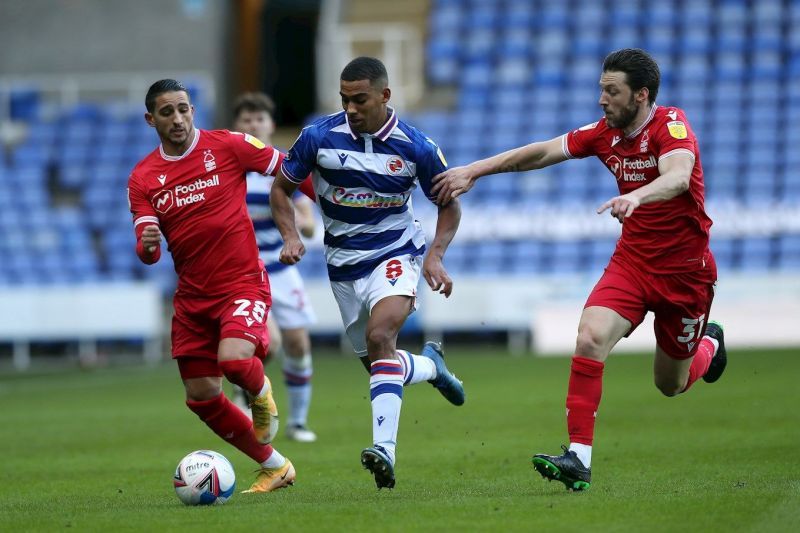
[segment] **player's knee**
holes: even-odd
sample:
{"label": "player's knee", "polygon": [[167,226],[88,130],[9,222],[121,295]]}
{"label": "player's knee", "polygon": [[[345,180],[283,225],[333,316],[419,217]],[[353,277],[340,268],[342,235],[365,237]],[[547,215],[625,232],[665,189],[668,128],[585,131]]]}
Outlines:
{"label": "player's knee", "polygon": [[284,340],[284,350],[287,356],[296,359],[302,359],[308,351],[305,344],[302,339],[287,336]]}
{"label": "player's knee", "polygon": [[186,393],[186,399],[192,401],[205,401],[210,400],[221,394],[221,379],[213,377],[205,377],[201,378],[195,378],[184,380],[184,384]]}
{"label": "player's knee", "polygon": [[396,332],[389,328],[381,326],[376,326],[368,330],[366,334],[366,338],[368,346],[368,350],[372,352],[376,350],[384,351],[394,344]]}
{"label": "player's knee", "polygon": [[250,342],[235,338],[225,338],[220,342],[218,350],[218,360],[222,361],[248,359],[254,355],[255,351],[255,345]]}
{"label": "player's knee", "polygon": [[604,353],[606,343],[602,336],[589,325],[582,325],[579,329],[576,341],[576,355],[593,359],[603,359],[607,354]]}

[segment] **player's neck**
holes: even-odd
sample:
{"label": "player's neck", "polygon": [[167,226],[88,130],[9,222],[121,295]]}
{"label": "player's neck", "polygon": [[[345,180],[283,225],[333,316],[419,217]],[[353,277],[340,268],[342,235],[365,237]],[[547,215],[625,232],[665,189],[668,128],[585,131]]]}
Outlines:
{"label": "player's neck", "polygon": [[169,139],[162,139],[162,148],[165,155],[172,156],[182,156],[191,146],[198,131],[193,126],[191,131],[184,142],[180,144],[175,144],[169,141]]}
{"label": "player's neck", "polygon": [[649,116],[651,112],[653,104],[648,104],[640,107],[634,119],[628,126],[623,129],[623,133],[626,137],[632,133],[638,130],[645,122]]}
{"label": "player's neck", "polygon": [[368,132],[370,135],[374,135],[376,133],[381,130],[388,121],[390,117],[390,113],[389,112],[388,107],[384,107],[382,115],[380,119],[376,121],[376,125],[372,128],[370,128]]}

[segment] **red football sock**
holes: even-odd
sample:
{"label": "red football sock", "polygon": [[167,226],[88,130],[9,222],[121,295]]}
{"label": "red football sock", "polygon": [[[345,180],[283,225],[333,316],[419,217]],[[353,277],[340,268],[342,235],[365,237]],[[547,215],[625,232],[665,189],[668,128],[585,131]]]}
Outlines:
{"label": "red football sock", "polygon": [[186,400],[186,405],[219,436],[259,463],[263,462],[271,456],[273,450],[271,446],[259,443],[255,436],[251,420],[222,393],[211,400],[201,401]]}
{"label": "red football sock", "polygon": [[704,337],[700,342],[691,364],[689,371],[689,375],[687,383],[682,392],[686,392],[694,382],[703,376],[707,372],[716,350],[716,349],[710,338]]}
{"label": "red football sock", "polygon": [[599,405],[602,393],[602,378],[604,363],[574,354],[572,361],[566,404],[567,410],[567,423],[570,443],[578,443],[592,446],[596,412]]}
{"label": "red football sock", "polygon": [[263,364],[258,357],[251,357],[246,359],[218,361],[219,366],[226,378],[232,383],[239,386],[246,391],[255,396],[260,393],[265,381]]}

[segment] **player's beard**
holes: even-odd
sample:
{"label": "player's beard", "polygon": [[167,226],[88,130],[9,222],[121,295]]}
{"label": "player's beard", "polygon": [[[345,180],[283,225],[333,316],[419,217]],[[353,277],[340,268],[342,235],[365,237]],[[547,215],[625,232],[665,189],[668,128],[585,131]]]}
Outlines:
{"label": "player's beard", "polygon": [[635,103],[633,95],[632,94],[628,105],[622,108],[618,111],[613,119],[607,117],[607,121],[610,126],[614,128],[625,129],[634,121],[638,112],[638,107]]}

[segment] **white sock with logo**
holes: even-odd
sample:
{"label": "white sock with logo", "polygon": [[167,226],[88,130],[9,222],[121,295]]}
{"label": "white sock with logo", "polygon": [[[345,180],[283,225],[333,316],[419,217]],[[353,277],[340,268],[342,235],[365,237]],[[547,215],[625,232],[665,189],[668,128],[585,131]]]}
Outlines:
{"label": "white sock with logo", "polygon": [[402,365],[398,359],[383,359],[371,362],[370,393],[372,408],[373,436],[373,443],[385,449],[392,463],[394,465],[397,434],[402,401],[404,374]]}

